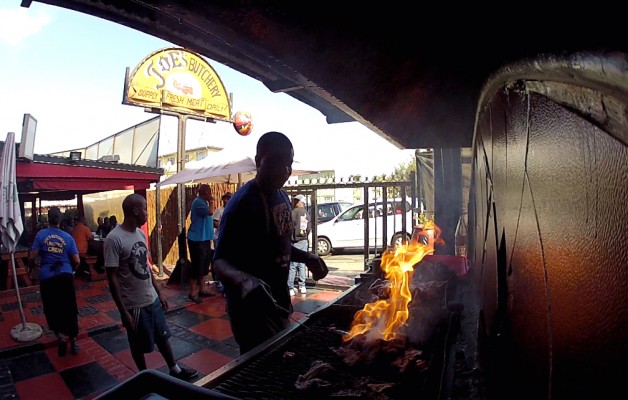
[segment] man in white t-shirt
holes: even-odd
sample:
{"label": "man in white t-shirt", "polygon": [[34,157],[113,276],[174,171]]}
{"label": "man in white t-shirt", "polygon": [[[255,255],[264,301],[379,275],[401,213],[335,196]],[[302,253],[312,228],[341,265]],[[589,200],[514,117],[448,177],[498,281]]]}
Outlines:
{"label": "man in white t-shirt", "polygon": [[214,241],[217,241],[219,232],[220,220],[223,214],[225,208],[232,195],[230,192],[226,192],[226,193],[222,195],[221,199],[222,205],[214,211],[213,218],[213,223],[215,231],[214,236]]}
{"label": "man in white t-shirt", "polygon": [[[223,214],[225,208],[228,202],[232,198],[232,193],[227,192],[221,196],[221,205],[216,209],[213,214],[214,236],[214,245],[215,247],[219,236],[220,220]],[[222,292],[222,285],[220,282],[216,282],[216,289],[220,292]],[[213,277],[213,271],[212,274]]]}

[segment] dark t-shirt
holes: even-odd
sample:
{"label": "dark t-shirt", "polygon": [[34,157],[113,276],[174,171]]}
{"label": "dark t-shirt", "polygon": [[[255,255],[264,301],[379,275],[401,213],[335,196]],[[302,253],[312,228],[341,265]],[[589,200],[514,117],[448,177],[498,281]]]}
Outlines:
{"label": "dark t-shirt", "polygon": [[293,241],[296,242],[304,240],[308,240],[308,236],[311,230],[310,217],[305,207],[295,207],[292,211],[292,216],[294,227],[294,234]]}
{"label": "dark t-shirt", "polygon": [[[277,190],[263,196],[255,180],[251,180],[237,190],[226,206],[220,222],[220,233],[216,246],[214,259],[225,259],[240,269],[262,280],[270,286],[272,295],[282,308],[292,311],[292,306],[287,286],[293,226],[290,201],[286,192],[282,190]],[[225,293],[228,301],[234,300],[231,294],[233,289],[225,284]]]}

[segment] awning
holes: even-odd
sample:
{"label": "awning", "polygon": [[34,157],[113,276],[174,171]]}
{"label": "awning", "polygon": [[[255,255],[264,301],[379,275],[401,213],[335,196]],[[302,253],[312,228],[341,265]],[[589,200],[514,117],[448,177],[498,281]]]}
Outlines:
{"label": "awning", "polygon": [[88,160],[71,161],[69,158],[43,155],[35,155],[34,161],[18,160],[16,177],[21,198],[25,200],[31,198],[52,199],[56,200],[73,198],[76,194],[84,194],[114,190],[139,190],[148,189],[152,183],[158,182],[162,174],[163,169],[111,162]]}

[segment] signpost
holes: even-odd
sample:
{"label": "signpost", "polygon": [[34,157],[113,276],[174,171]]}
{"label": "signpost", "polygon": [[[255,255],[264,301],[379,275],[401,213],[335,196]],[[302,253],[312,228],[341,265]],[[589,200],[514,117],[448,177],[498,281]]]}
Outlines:
{"label": "signpost", "polygon": [[[203,57],[192,51],[176,47],[172,47],[155,51],[143,59],[130,74],[127,67],[122,104],[145,107],[145,111],[178,117],[177,164],[176,173],[185,169],[185,135],[187,118],[191,118],[211,122],[222,121],[233,123],[232,112],[232,97],[227,92],[220,78]],[[161,251],[161,215],[160,188],[158,183],[156,190],[157,206],[156,216],[159,276],[163,276],[163,269]],[[185,185],[180,183],[177,187],[178,197],[178,226],[180,234],[185,228],[186,222]]]}

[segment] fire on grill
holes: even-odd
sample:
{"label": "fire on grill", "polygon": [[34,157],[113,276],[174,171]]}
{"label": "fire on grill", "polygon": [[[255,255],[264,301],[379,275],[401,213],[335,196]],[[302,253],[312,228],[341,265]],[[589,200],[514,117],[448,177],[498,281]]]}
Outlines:
{"label": "fire on grill", "polygon": [[339,398],[392,399],[439,398],[447,361],[447,349],[453,336],[453,313],[447,309],[447,300],[451,298],[451,288],[455,286],[455,274],[442,265],[421,260],[422,256],[431,253],[431,248],[419,248],[414,242],[396,251],[383,255],[381,266],[363,275],[357,284],[332,303],[309,316],[307,320],[256,351],[251,352],[230,367],[210,377],[204,387],[241,399],[298,399]]}
{"label": "fire on grill", "polygon": [[296,383],[297,389],[335,397],[361,397],[375,399],[389,399],[401,382],[418,379],[430,369],[429,354],[424,354],[420,347],[427,344],[444,314],[439,306],[446,295],[446,286],[443,281],[433,281],[425,283],[413,283],[414,267],[418,265],[424,256],[433,252],[433,247],[416,242],[407,245],[383,255],[381,265],[386,279],[377,278],[368,288],[368,293],[374,297],[363,309],[356,312],[348,332],[330,326],[330,331],[342,336],[342,344],[331,349],[345,364],[358,372],[359,378],[342,382],[342,386],[333,385],[340,373],[331,364],[315,359],[308,371],[298,376]]}

